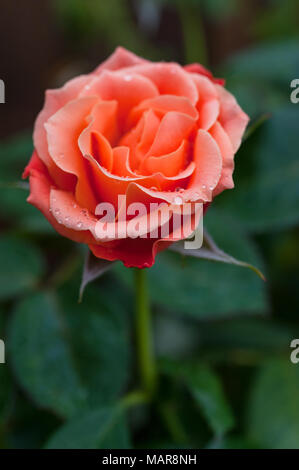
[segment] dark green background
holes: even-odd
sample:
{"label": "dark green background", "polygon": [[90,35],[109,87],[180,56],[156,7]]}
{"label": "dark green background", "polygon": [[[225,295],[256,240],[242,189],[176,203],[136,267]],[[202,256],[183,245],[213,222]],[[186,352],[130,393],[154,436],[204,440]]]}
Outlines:
{"label": "dark green background", "polygon": [[[0,448],[97,448],[130,447],[299,448],[299,366],[290,362],[290,341],[299,336],[299,248],[298,244],[299,198],[299,106],[290,102],[290,80],[299,77],[299,5],[297,0],[278,1],[194,0],[103,1],[79,0],[18,2],[14,0],[1,5],[0,32],[1,77],[6,83],[6,104],[1,104],[0,183],[1,216],[0,257],[0,337],[6,341],[6,365],[0,364]],[[204,224],[221,248],[237,258],[253,263],[266,274],[265,284],[250,269],[181,257],[173,253],[162,253],[148,273],[154,314],[155,339],[160,378],[159,391],[151,404],[130,405],[124,397],[139,385],[136,371],[132,271],[118,264],[86,290],[81,305],[77,301],[85,248],[58,236],[39,212],[25,202],[28,191],[17,184],[32,150],[31,134],[34,118],[42,105],[44,89],[57,86],[72,76],[91,70],[120,44],[152,60],[174,60],[184,63],[198,61],[211,68],[216,76],[223,76],[253,123],[260,122],[236,156],[235,189],[219,196],[209,209]]]}

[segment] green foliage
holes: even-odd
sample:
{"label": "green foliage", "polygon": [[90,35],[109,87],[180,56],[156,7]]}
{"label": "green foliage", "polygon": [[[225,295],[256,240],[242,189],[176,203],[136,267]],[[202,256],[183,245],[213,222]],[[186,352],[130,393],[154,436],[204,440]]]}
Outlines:
{"label": "green foliage", "polygon": [[[298,448],[299,434],[297,397],[299,386],[299,366],[290,362],[290,341],[298,336],[299,274],[298,240],[299,172],[298,159],[299,105],[290,104],[290,81],[299,77],[297,15],[298,1],[268,2],[272,9],[267,9],[243,26],[250,37],[267,39],[228,59],[217,75],[227,78],[227,85],[255,124],[236,156],[235,189],[216,198],[205,216],[204,225],[220,248],[237,259],[254,265],[266,275],[267,283],[262,282],[254,272],[239,266],[192,258],[169,251],[158,255],[155,266],[147,271],[154,314],[155,346],[159,379],[156,393],[150,402],[141,389],[135,350],[133,270],[126,269],[119,263],[97,280],[100,265],[86,262],[84,299],[78,304],[80,277],[77,267],[83,268],[83,248],[57,235],[42,215],[25,201],[29,191],[20,177],[32,151],[31,131],[0,142],[0,170],[1,226],[3,233],[0,238],[0,338],[5,340],[7,364],[0,364],[0,448],[182,448]],[[175,18],[183,29],[171,36],[180,43],[180,47],[165,38],[169,32],[160,28],[157,41],[143,33],[138,24],[134,2],[114,1],[77,0],[52,3],[62,33],[70,40],[68,53],[76,55],[104,44],[99,53],[104,54],[120,44],[149,58],[170,58],[181,59],[182,50],[190,58],[206,57],[205,45],[211,41],[204,34],[212,27],[213,33],[240,14],[242,3],[234,1],[159,0],[161,18]]]}
{"label": "green foliage", "polygon": [[[239,313],[241,310],[244,314],[257,313],[262,313],[268,308],[263,284],[256,274],[246,269],[231,265],[186,257],[173,253],[168,252],[160,254],[154,266],[149,270],[150,294],[154,302],[168,310],[182,313],[197,319],[216,318]],[[205,223],[211,233],[215,234],[217,243],[229,253],[239,258],[261,267],[262,262],[252,241],[249,241],[235,221],[221,216],[218,212],[213,216],[214,210],[210,210],[205,218]],[[117,266],[117,274],[129,285],[133,284],[132,276],[121,266]]]}
{"label": "green foliage", "polygon": [[273,360],[264,364],[260,369],[252,388],[248,413],[248,432],[251,437],[261,448],[290,449],[299,449],[299,415],[298,400],[299,378],[299,368],[288,360]]}
{"label": "green foliage", "polygon": [[223,435],[233,427],[234,423],[234,419],[230,408],[223,393],[222,387],[217,375],[213,371],[210,367],[205,364],[185,363],[187,362],[180,363],[165,361],[162,368],[164,372],[171,374],[174,378],[182,380],[189,389],[195,401],[198,405],[215,435],[219,437]]}
{"label": "green foliage", "polygon": [[97,408],[71,420],[59,429],[50,439],[46,446],[49,449],[125,449],[129,448],[129,439],[127,426],[120,410],[116,407],[108,407]]}
{"label": "green foliage", "polygon": [[238,180],[238,175],[242,181],[235,190],[233,196],[229,194],[223,196],[220,205],[221,209],[234,216],[249,229],[253,231],[268,231],[281,228],[298,223],[299,217],[298,209],[299,201],[299,189],[298,185],[299,171],[298,157],[295,150],[298,144],[299,123],[297,105],[290,105],[273,113],[272,117],[259,128],[240,152],[237,159],[237,171],[234,179]]}
{"label": "green foliage", "polygon": [[44,263],[40,252],[37,247],[27,241],[12,236],[6,235],[0,237],[0,299],[5,300],[21,294],[27,291],[28,289],[36,287],[44,271]]}
{"label": "green foliage", "polygon": [[39,293],[24,300],[17,306],[10,325],[9,338],[10,355],[14,371],[21,385],[40,407],[52,410],[62,417],[72,416],[78,408],[83,407],[86,399],[85,391],[80,384],[80,380],[74,365],[70,349],[65,339],[66,333],[65,328],[54,299],[47,295]]}
{"label": "green foliage", "polygon": [[24,389],[40,407],[51,410],[62,417],[70,417],[82,409],[94,407],[114,400],[122,390],[126,381],[128,364],[127,339],[124,329],[124,322],[120,317],[121,313],[111,311],[111,307],[100,304],[98,295],[91,295],[85,304],[77,304],[76,292],[71,289],[69,294],[64,289],[60,296],[61,301],[47,293],[39,293],[21,302],[16,308],[9,329],[9,338],[10,356],[15,373]]}

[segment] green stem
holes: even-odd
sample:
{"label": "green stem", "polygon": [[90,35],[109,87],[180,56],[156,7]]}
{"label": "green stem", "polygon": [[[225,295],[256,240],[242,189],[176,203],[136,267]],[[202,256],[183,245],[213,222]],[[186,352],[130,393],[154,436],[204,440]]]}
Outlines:
{"label": "green stem", "polygon": [[146,269],[136,269],[135,272],[136,298],[136,320],[137,342],[138,359],[140,375],[143,390],[148,396],[152,396],[155,390],[157,382],[156,369],[154,354],[152,334],[151,316],[149,304],[149,299],[146,278]]}

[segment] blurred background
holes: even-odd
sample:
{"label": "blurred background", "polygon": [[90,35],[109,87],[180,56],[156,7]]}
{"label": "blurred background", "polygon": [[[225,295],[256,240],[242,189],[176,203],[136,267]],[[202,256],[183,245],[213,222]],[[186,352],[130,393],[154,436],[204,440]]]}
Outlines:
{"label": "blurred background", "polygon": [[[299,366],[290,362],[291,340],[299,337],[299,184],[299,105],[290,102],[290,82],[299,76],[299,2],[294,0],[84,0],[0,1],[0,77],[5,83],[5,104],[0,104],[1,125],[0,130],[0,338],[6,341],[6,364],[0,364],[0,448],[86,447],[97,448],[157,447],[232,448],[299,448]],[[204,223],[220,247],[232,255],[256,265],[266,274],[265,284],[252,272],[240,267],[182,258],[174,253],[163,253],[148,272],[154,313],[155,337],[160,376],[160,387],[154,402],[149,405],[138,404],[138,398],[122,399],[138,386],[135,355],[132,272],[119,265],[87,288],[81,305],[77,301],[84,255],[84,248],[58,236],[39,212],[25,202],[29,190],[21,183],[21,175],[32,151],[32,129],[35,117],[43,105],[45,89],[59,86],[73,76],[91,71],[113,51],[119,44],[151,60],[172,60],[182,63],[199,62],[211,69],[216,76],[225,77],[227,86],[252,119],[246,140],[236,157],[235,189],[219,196],[207,213]]]}

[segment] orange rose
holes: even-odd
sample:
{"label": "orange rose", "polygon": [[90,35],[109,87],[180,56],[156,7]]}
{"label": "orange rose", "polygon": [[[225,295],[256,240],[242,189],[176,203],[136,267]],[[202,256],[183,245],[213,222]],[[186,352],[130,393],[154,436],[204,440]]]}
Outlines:
{"label": "orange rose", "polygon": [[223,81],[214,79],[208,71],[198,64],[182,67],[175,63],[154,63],[138,57],[122,48],[118,48],[112,55],[91,74],[80,76],[68,82],[60,89],[47,91],[44,107],[37,118],[34,131],[34,153],[24,173],[24,177],[30,176],[30,194],[28,201],[40,210],[60,234],[78,242],[86,243],[95,256],[109,260],[122,260],[126,266],[149,267],[154,263],[156,253],[169,245],[169,241],[158,238],[126,238],[110,240],[102,240],[95,237],[96,207],[100,202],[109,202],[116,207],[119,194],[126,195],[127,203],[141,202],[149,208],[151,202],[176,204],[178,196],[182,205],[191,201],[206,204],[210,203],[215,195],[233,186],[234,155],[238,148],[248,120],[247,116],[239,107],[235,99],[223,86]]}

